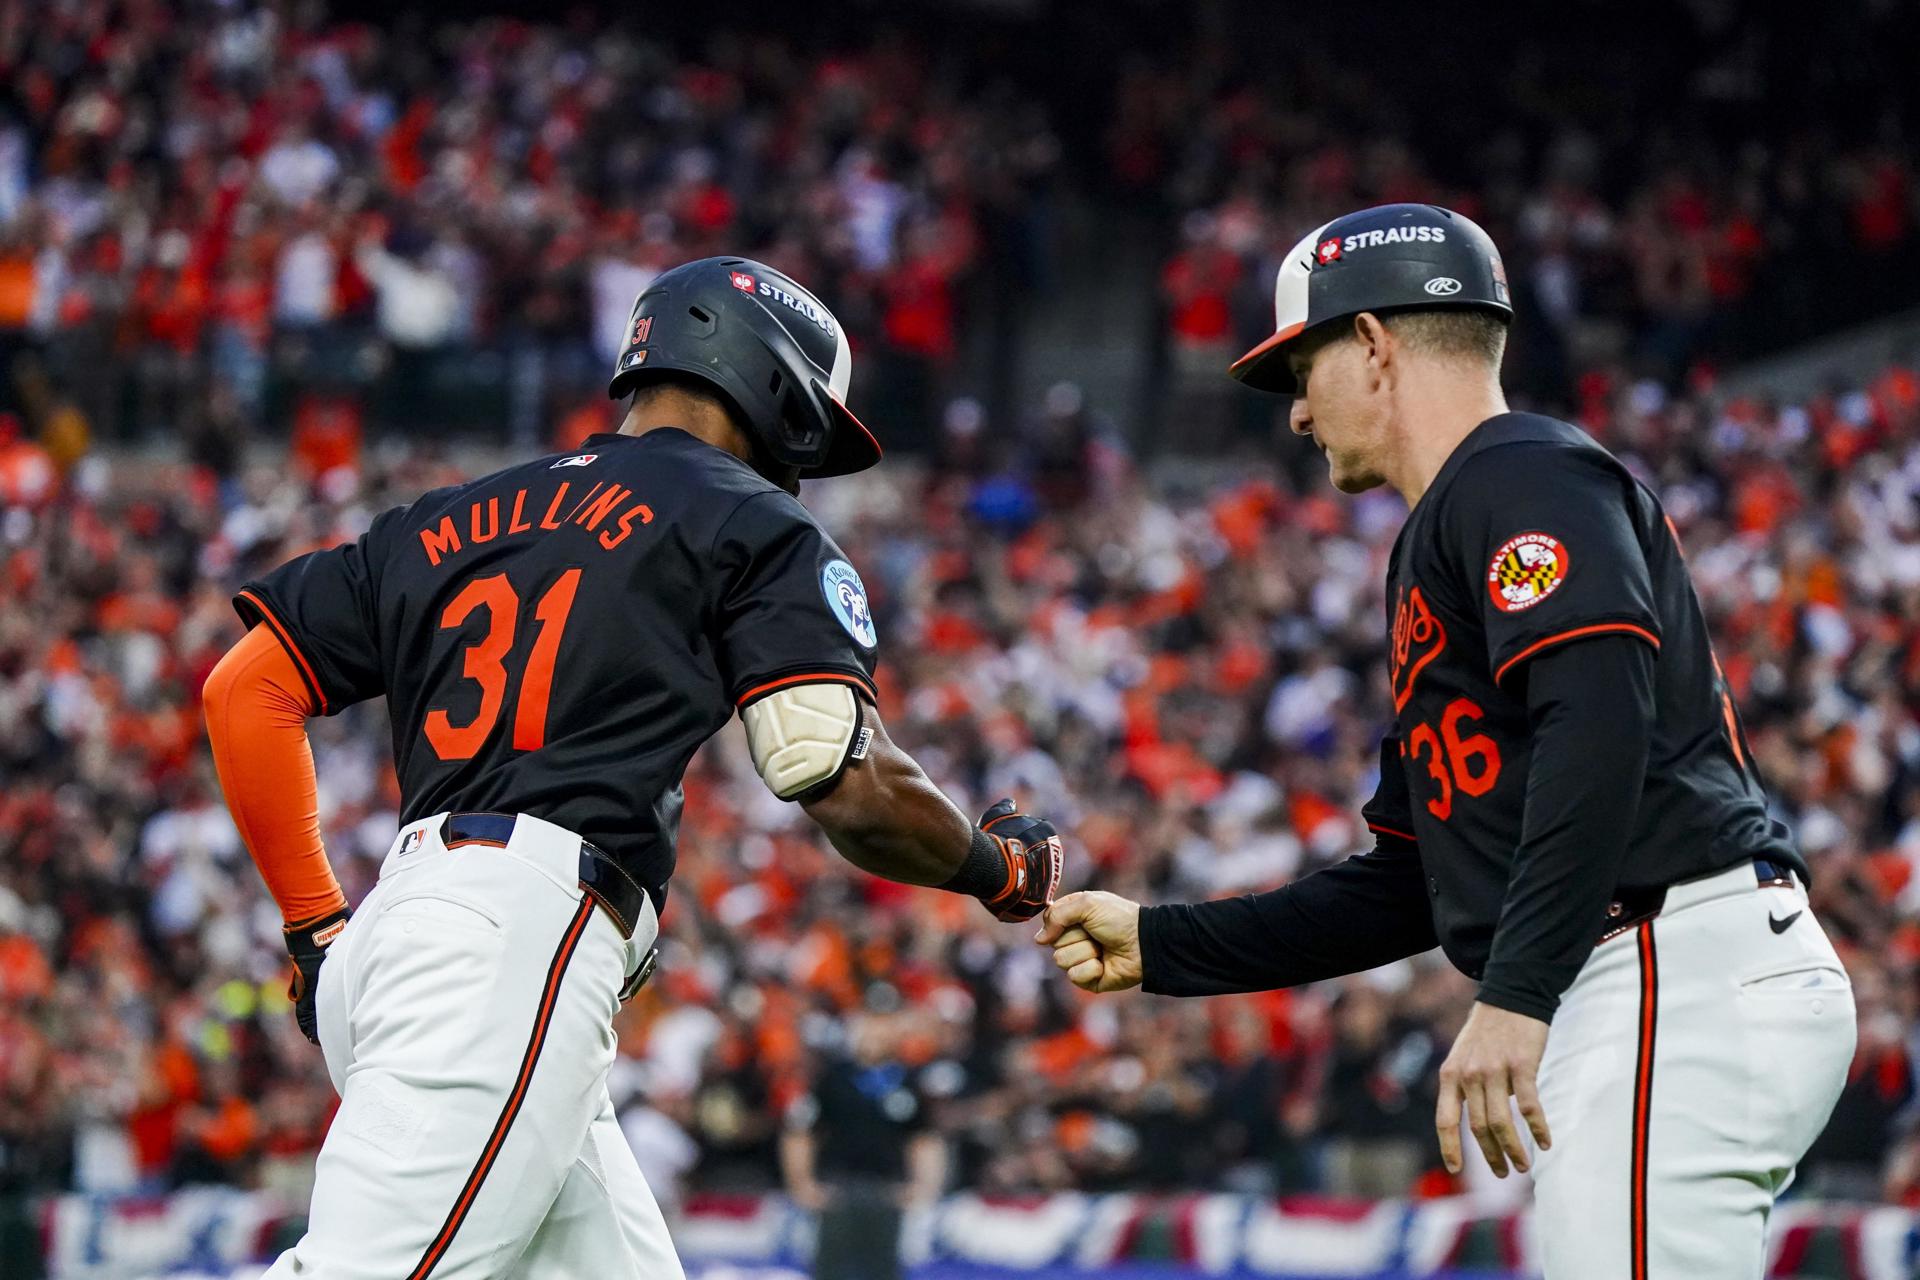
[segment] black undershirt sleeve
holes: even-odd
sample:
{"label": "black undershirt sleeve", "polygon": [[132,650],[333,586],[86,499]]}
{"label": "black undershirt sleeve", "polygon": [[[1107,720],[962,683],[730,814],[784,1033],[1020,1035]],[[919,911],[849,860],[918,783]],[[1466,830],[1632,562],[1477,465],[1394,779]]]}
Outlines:
{"label": "black undershirt sleeve", "polygon": [[1654,649],[1631,634],[1598,634],[1542,651],[1522,666],[1533,745],[1522,834],[1478,997],[1481,1002],[1548,1021],[1601,933],[1642,794],[1654,717]]}
{"label": "black undershirt sleeve", "polygon": [[1433,948],[1436,944],[1425,879],[1414,842],[1382,833],[1374,849],[1267,893],[1206,902],[1142,908],[1139,921],[1144,987],[1150,993],[1189,996],[1272,990],[1370,969]]}

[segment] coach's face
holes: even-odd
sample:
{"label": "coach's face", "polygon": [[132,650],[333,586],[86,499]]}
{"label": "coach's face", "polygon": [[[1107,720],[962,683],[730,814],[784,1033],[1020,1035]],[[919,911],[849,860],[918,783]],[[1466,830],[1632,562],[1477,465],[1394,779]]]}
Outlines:
{"label": "coach's face", "polygon": [[[1332,485],[1344,493],[1358,494],[1385,482],[1383,463],[1391,401],[1367,343],[1344,325],[1329,325],[1334,332],[1306,335],[1287,356],[1299,387],[1291,407],[1289,424],[1294,433],[1310,437],[1327,457]],[[1378,323],[1370,314],[1360,319]]]}

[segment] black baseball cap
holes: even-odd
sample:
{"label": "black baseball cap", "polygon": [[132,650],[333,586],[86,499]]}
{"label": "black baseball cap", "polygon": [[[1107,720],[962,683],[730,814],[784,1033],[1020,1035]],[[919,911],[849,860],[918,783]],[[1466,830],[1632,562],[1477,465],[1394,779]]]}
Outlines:
{"label": "black baseball cap", "polygon": [[1437,205],[1408,203],[1378,206],[1336,218],[1303,237],[1285,256],[1275,282],[1275,333],[1233,363],[1230,375],[1257,390],[1289,394],[1298,390],[1286,357],[1290,346],[1313,328],[1362,313],[1469,308],[1491,311],[1510,323],[1513,311],[1503,262],[1490,236],[1470,219]]}

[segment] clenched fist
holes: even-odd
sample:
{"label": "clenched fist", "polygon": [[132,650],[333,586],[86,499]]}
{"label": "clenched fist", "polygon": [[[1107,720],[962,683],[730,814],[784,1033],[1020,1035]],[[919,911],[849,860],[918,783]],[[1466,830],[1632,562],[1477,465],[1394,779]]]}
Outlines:
{"label": "clenched fist", "polygon": [[1011,796],[999,801],[984,813],[977,827],[997,846],[1006,866],[1006,882],[997,895],[983,900],[991,913],[1002,922],[1017,922],[1032,918],[1052,902],[1062,874],[1064,856],[1062,842],[1052,822],[1020,812]]}
{"label": "clenched fist", "polygon": [[1054,948],[1054,961],[1077,987],[1092,992],[1112,992],[1139,986],[1143,979],[1139,934],[1139,904],[1111,893],[1095,891],[1072,893],[1053,902],[1047,909],[1035,941]]}

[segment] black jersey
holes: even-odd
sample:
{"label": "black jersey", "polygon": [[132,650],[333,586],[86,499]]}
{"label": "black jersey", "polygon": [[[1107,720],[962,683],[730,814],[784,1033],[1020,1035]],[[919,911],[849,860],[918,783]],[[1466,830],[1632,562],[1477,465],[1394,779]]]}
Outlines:
{"label": "black jersey", "polygon": [[1139,919],[1144,988],[1179,996],[1270,989],[1372,968],[1438,945],[1480,985],[1479,1000],[1546,1021],[1597,941],[1615,890],[1659,887],[1757,857],[1806,869],[1781,825],[1771,820],[1674,534],[1655,497],[1594,441],[1571,425],[1530,414],[1502,414],[1481,424],[1454,450],[1404,524],[1390,558],[1387,586],[1393,731],[1382,744],[1379,789],[1364,810],[1377,847],[1262,895],[1143,908]]}
{"label": "black jersey", "polygon": [[291,653],[323,715],[385,693],[406,823],[443,811],[524,812],[569,828],[613,857],[661,903],[673,866],[684,770],[695,750],[738,708],[788,683],[843,681],[871,701],[877,637],[859,574],[801,504],[732,456],[675,429],[636,436],[594,435],[575,454],[539,458],[380,514],[359,541],[303,556],[242,588],[235,603],[245,622],[267,624]]}
{"label": "black jersey", "polygon": [[[1393,548],[1386,581],[1394,729],[1383,750],[1381,785],[1364,812],[1374,831],[1413,839],[1426,877],[1437,937],[1453,961],[1471,976],[1481,977],[1503,912],[1528,909],[1508,899],[1523,831],[1531,748],[1524,681],[1530,658],[1568,642],[1613,633],[1654,648],[1654,725],[1642,791],[1614,888],[1661,886],[1759,856],[1805,868],[1782,826],[1770,818],[1674,532],[1654,495],[1583,431],[1549,417],[1509,412],[1482,423],[1454,451],[1410,514]],[[1591,752],[1609,752],[1609,742],[1595,740]]]}

